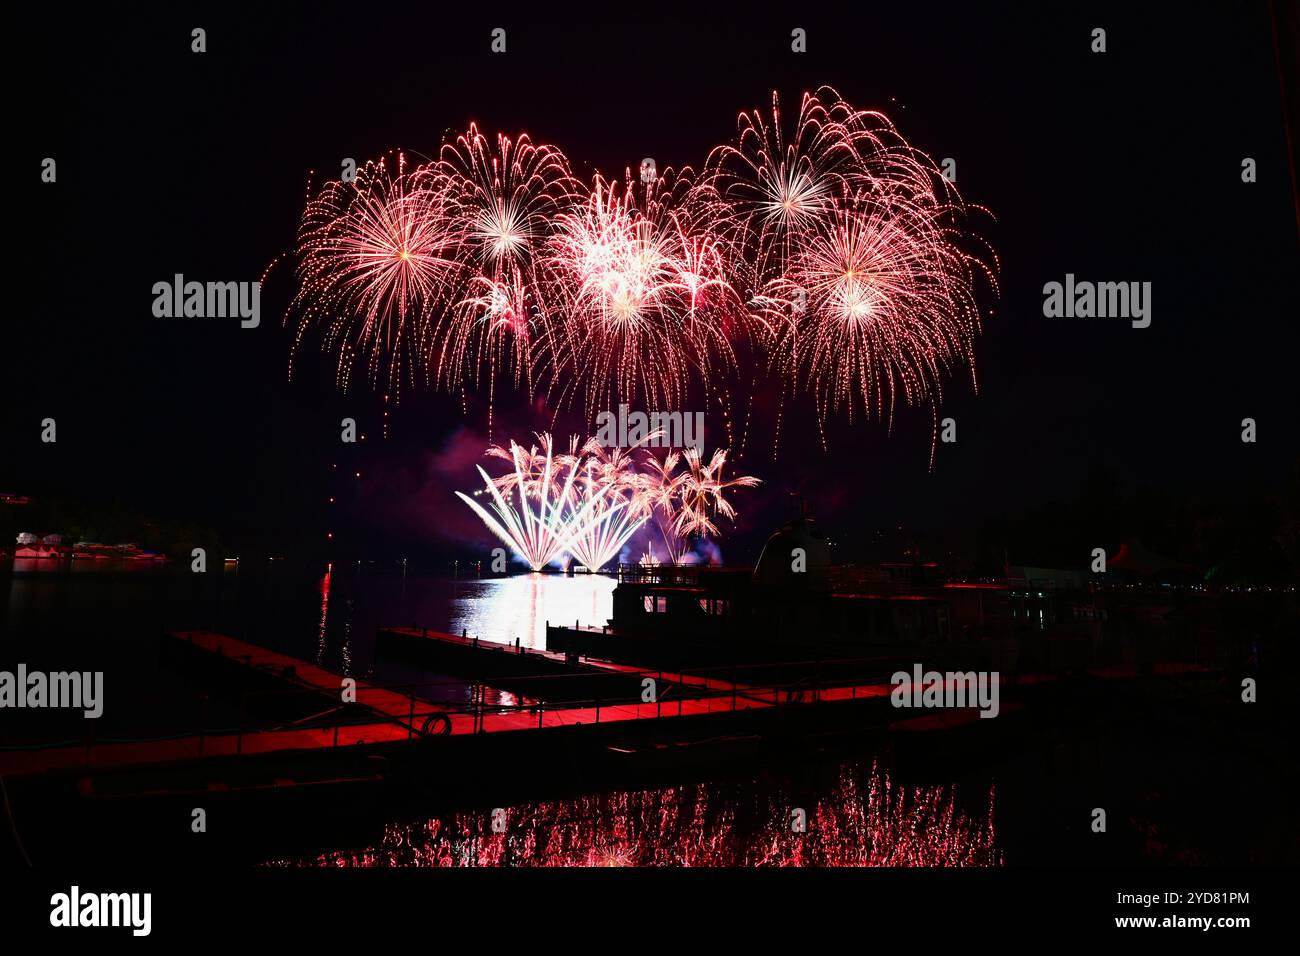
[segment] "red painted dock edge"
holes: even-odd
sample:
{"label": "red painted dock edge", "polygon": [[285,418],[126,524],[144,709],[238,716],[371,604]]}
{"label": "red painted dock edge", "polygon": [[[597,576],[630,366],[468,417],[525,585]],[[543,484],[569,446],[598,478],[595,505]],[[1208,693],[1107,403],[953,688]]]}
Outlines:
{"label": "red painted dock edge", "polygon": [[[89,770],[165,764],[207,757],[323,749],[404,740],[419,736],[423,721],[435,713],[447,717],[452,735],[550,729],[577,725],[763,709],[791,702],[790,694],[778,688],[761,688],[710,678],[583,660],[591,666],[615,672],[661,678],[678,684],[684,694],[673,702],[601,704],[597,706],[544,705],[509,711],[486,709],[478,714],[432,703],[358,679],[355,698],[363,713],[338,726],[219,732],[141,741],[92,740],[86,744],[0,752],[0,776],[23,776],[58,770]],[[298,686],[341,699],[344,677],[303,661],[225,635],[204,631],[171,632],[171,638],[253,668],[269,671]],[[803,691],[801,701],[842,701],[888,696],[889,684],[864,684]],[[469,638],[414,629],[392,629],[453,642],[475,643]],[[477,646],[513,652],[512,646],[479,641]],[[563,658],[545,651],[528,652]],[[691,690],[707,696],[689,697]]]}

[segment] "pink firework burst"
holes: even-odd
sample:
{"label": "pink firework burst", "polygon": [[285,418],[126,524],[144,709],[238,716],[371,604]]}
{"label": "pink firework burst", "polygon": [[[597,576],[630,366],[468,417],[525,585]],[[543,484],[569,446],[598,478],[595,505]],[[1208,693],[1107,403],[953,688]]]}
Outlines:
{"label": "pink firework burst", "polygon": [[589,188],[576,181],[564,153],[527,137],[487,136],[474,126],[443,147],[438,160],[409,171],[403,154],[362,167],[353,182],[331,182],[306,206],[298,236],[295,353],[310,331],[321,330],[322,349],[337,352],[337,381],[346,389],[353,368],[364,363],[371,381],[394,393],[418,374],[469,403],[471,392],[485,395],[490,434],[496,391],[509,387],[549,401],[553,409],[580,408],[588,419],[623,402],[661,409],[685,409],[693,394],[721,412],[729,444],[742,450],[753,406],[736,415],[734,405],[765,385],[777,393],[776,452],[785,408],[794,396],[811,396],[824,445],[832,415],[893,420],[899,406],[927,407],[936,425],[947,379],[967,371],[975,383],[975,343],[983,321],[978,300],[986,288],[996,293],[997,259],[969,228],[973,212],[929,156],[910,145],[882,113],[856,109],[827,87],[803,95],[797,113],[784,114],[774,93],[771,110],[741,113],[736,141],[711,151],[702,174],[628,170],[623,181],[595,175]]}
{"label": "pink firework burst", "polygon": [[456,297],[438,318],[435,331],[434,378],[440,385],[461,389],[481,386],[486,378],[490,406],[498,372],[505,371],[513,385],[531,384],[534,342],[555,318],[540,271],[541,260],[562,213],[579,200],[580,184],[572,177],[567,158],[555,147],[533,143],[528,135],[487,137],[474,125],[445,147],[430,172],[442,200],[447,229],[455,236],[457,254],[465,269]]}
{"label": "pink firework burst", "polygon": [[717,197],[710,189],[693,183],[688,172],[674,176],[669,170],[662,178],[641,187],[596,178],[586,203],[561,217],[548,264],[548,274],[565,319],[549,336],[550,384],[562,405],[580,394],[588,414],[623,401],[645,400],[649,407],[682,408],[694,375],[704,379],[736,364],[730,336],[748,320],[744,304],[732,285],[730,250],[707,226]]}
{"label": "pink firework burst", "polygon": [[723,231],[749,254],[757,289],[754,308],[765,317],[771,366],[780,374],[782,397],[800,390],[813,394],[825,443],[825,424],[832,412],[863,413],[891,422],[897,403],[929,406],[936,423],[945,378],[964,365],[975,382],[974,341],[981,327],[976,286],[982,277],[997,288],[991,253],[971,245],[966,223],[969,209],[929,156],[909,145],[883,114],[854,109],[828,87],[804,96],[793,126],[786,126],[775,94],[770,118],[757,111],[741,116],[737,144],[717,148],[707,167],[731,214]]}
{"label": "pink firework burst", "polygon": [[788,322],[778,324],[773,345],[775,362],[793,380],[803,381],[815,395],[821,420],[840,409],[851,419],[856,408],[890,420],[899,397],[908,405],[940,403],[945,379],[957,366],[968,365],[974,379],[974,340],[980,327],[971,260],[950,239],[945,206],[923,203],[875,201],[841,206],[812,228],[792,252],[785,274],[768,285],[771,295],[799,305]]}
{"label": "pink firework burst", "polygon": [[422,364],[422,352],[430,330],[429,316],[452,288],[461,269],[456,238],[446,227],[442,195],[422,169],[408,170],[405,154],[397,153],[392,170],[387,160],[366,163],[351,182],[331,181],[305,208],[296,244],[299,290],[290,309],[299,316],[294,352],[314,326],[324,327],[322,349],[337,352],[337,376],[340,387],[346,388],[355,362],[365,361],[372,384],[382,380],[386,388],[399,394],[405,370],[410,378]]}

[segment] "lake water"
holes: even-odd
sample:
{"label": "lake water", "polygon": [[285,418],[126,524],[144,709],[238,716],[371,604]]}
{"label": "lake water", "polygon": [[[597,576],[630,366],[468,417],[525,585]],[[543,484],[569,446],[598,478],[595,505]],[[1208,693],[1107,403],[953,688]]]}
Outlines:
{"label": "lake water", "polygon": [[70,651],[84,643],[90,631],[115,638],[120,652],[132,646],[140,633],[165,629],[204,628],[219,630],[356,677],[384,670],[373,653],[377,628],[413,625],[507,643],[519,639],[525,646],[544,648],[547,622],[599,626],[609,622],[615,579],[601,575],[527,574],[496,578],[456,578],[368,564],[294,568],[278,564],[198,575],[174,566],[160,567],[129,562],[64,563],[24,561],[0,565],[0,592],[6,599],[0,622],[7,633],[25,635],[46,651],[56,650],[46,642],[64,643]]}
{"label": "lake water", "polygon": [[[1194,797],[1205,789],[1196,774],[1195,738],[1166,734],[1154,749],[1120,725],[1115,734],[1075,731],[1028,746],[1005,761],[961,775],[937,769],[929,789],[914,790],[906,805],[891,803],[887,759],[850,769],[850,777],[795,790],[772,778],[734,788],[721,782],[655,791],[621,792],[511,808],[537,832],[568,834],[561,843],[474,843],[485,830],[482,810],[425,820],[392,821],[380,843],[364,848],[340,846],[323,834],[321,857],[293,862],[337,865],[401,863],[538,865],[573,862],[748,864],[763,854],[789,805],[816,806],[822,822],[833,820],[848,841],[841,849],[781,838],[769,862],[797,863],[806,848],[818,864],[877,862],[894,856],[913,825],[925,820],[926,840],[912,846],[912,859],[997,865],[1003,858],[1044,862],[1092,859],[1100,844],[1075,820],[1081,784],[1096,776],[1099,757],[1106,757],[1106,778],[1140,824],[1124,843],[1123,860],[1203,862],[1269,858],[1269,833],[1287,814],[1281,804],[1260,806],[1260,795],[1287,792],[1245,756],[1219,775],[1222,805],[1252,810],[1226,814],[1240,826],[1215,829]],[[103,670],[106,712],[94,729],[105,738],[152,737],[175,731],[176,716],[194,710],[195,690],[160,661],[160,635],[168,630],[213,628],[347,675],[388,684],[443,679],[376,655],[375,632],[384,625],[413,625],[541,648],[547,622],[601,626],[610,618],[615,580],[601,576],[521,575],[495,579],[455,578],[388,566],[292,567],[278,563],[198,576],[183,566],[122,566],[17,568],[0,562],[0,669],[23,661],[33,670]],[[7,715],[6,735],[36,743],[81,739],[86,721],[47,710]],[[735,820],[729,828],[687,831],[674,822],[687,818]],[[998,780],[996,842],[990,782]],[[965,798],[951,805],[953,785]]]}
{"label": "lake water", "polygon": [[[161,660],[159,637],[170,630],[218,631],[317,665],[341,675],[389,685],[422,685],[416,693],[431,700],[467,704],[473,690],[470,682],[376,654],[376,632],[381,626],[414,626],[543,648],[547,621],[599,625],[609,621],[615,579],[606,576],[529,574],[490,579],[459,578],[372,565],[293,567],[277,562],[198,575],[179,563],[161,566],[127,561],[66,562],[22,561],[0,563],[0,669],[12,669],[21,661],[31,670],[101,671],[104,675],[105,713],[93,729],[106,739],[171,735],[196,708],[197,690]],[[65,742],[86,733],[73,711],[22,711],[22,720],[8,719],[13,732],[32,744]],[[496,689],[487,689],[489,703],[500,696]]]}

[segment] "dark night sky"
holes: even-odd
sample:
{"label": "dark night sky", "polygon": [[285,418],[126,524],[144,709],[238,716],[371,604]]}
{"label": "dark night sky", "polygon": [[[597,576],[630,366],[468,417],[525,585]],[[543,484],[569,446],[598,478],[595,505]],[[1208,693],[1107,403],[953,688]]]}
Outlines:
{"label": "dark night sky", "polygon": [[[130,4],[89,23],[47,7],[12,23],[12,43],[39,57],[41,70],[10,86],[15,152],[11,189],[21,215],[4,346],[6,390],[0,489],[81,499],[209,522],[236,539],[251,532],[320,535],[326,495],[338,493],[374,551],[482,540],[448,487],[469,487],[483,422],[440,395],[412,394],[394,412],[391,442],[376,448],[378,402],[365,388],[343,397],[332,388],[332,362],[309,351],[295,382],[285,380],[290,336],[279,321],[293,289],[289,269],[275,269],[263,293],[261,329],[246,331],[231,321],[153,319],[151,286],[177,272],[202,280],[253,280],[291,245],[310,169],[336,176],[342,157],[371,158],[394,146],[433,156],[445,131],[479,125],[560,145],[582,179],[654,156],[661,165],[700,165],[710,147],[731,137],[737,112],[829,83],[857,107],[883,109],[915,146],[958,161],[959,188],[997,217],[986,231],[1002,262],[1002,289],[977,346],[980,395],[956,378],[941,413],[958,419],[959,437],[928,470],[928,413],[903,414],[890,437],[881,425],[833,425],[829,455],[816,446],[811,416],[794,414],[776,464],[755,435],[743,465],[767,485],[742,503],[736,546],[749,552],[790,508],[784,492],[801,480],[820,519],[850,547],[881,525],[977,533],[988,522],[1049,512],[1106,507],[1084,493],[1099,482],[1130,499],[1145,489],[1172,499],[1238,501],[1280,493],[1296,476],[1297,245],[1279,83],[1266,4],[1255,3],[1132,11],[1126,6],[982,5],[980,10],[858,4],[845,16],[800,3],[788,14],[563,23],[466,4],[450,15],[436,4],[315,6],[299,13],[282,4],[144,13]],[[1125,320],[1045,320],[1041,286],[1070,272],[1084,279],[1153,282],[1153,326],[1134,331]],[[364,449],[338,457],[338,419],[353,414],[371,439]],[[362,483],[331,480],[331,462],[365,470]],[[489,30],[508,28],[509,53],[489,53]],[[58,158],[58,184],[39,183],[39,160]],[[808,29],[809,53],[789,53],[791,27]],[[1109,53],[1089,53],[1091,27],[1108,29]],[[191,27],[207,29],[209,53],[189,53]],[[58,446],[41,445],[39,421],[58,420]],[[1260,443],[1242,445],[1239,421],[1258,419]],[[1241,184],[1241,157],[1258,159],[1259,183]],[[521,435],[544,421],[502,410]]]}

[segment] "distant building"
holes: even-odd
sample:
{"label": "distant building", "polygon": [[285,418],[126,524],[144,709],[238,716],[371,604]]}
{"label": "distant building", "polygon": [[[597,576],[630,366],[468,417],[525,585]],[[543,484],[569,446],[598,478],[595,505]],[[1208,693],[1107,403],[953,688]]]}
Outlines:
{"label": "distant building", "polygon": [[1035,590],[1084,590],[1087,582],[1085,574],[1078,570],[1025,566],[1013,566],[1008,568],[1008,583]]}

